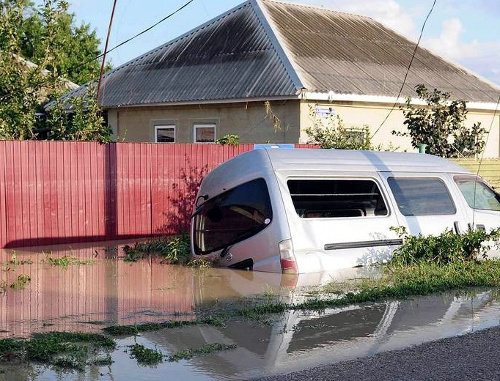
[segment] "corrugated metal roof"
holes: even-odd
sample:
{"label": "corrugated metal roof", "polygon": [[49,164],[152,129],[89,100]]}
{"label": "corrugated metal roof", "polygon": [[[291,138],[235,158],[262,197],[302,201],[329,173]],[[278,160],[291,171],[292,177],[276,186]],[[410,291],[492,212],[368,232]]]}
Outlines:
{"label": "corrugated metal roof", "polygon": [[[416,44],[369,18],[332,11],[327,9],[268,0],[250,0],[191,31],[117,68],[105,76],[101,93],[101,105],[106,108],[124,106],[233,100],[280,97],[297,98],[301,90],[313,93],[329,93],[394,97],[398,94]],[[401,96],[415,96],[414,86],[421,84],[451,93],[453,98],[476,102],[496,103],[499,93],[498,87],[445,60],[425,49],[418,48]],[[87,90],[83,87],[65,96],[79,96]]]}
{"label": "corrugated metal roof", "polygon": [[[377,95],[394,97],[398,94],[416,44],[410,41],[370,18],[337,12],[322,8],[265,0],[260,0],[291,59],[306,89],[311,92],[331,92],[342,94]],[[429,88],[437,88],[442,91],[450,92],[454,98],[478,102],[496,102],[499,95],[498,89],[467,71],[447,61],[425,49],[418,48],[401,96],[415,96],[415,85],[422,84]]]}
{"label": "corrugated metal roof", "polygon": [[106,107],[192,101],[219,100],[241,98],[296,96],[298,91],[275,50],[266,31],[261,24],[254,10],[252,2],[247,2],[189,33],[173,41],[155,49],[110,72],[105,79],[101,97],[101,104]]}

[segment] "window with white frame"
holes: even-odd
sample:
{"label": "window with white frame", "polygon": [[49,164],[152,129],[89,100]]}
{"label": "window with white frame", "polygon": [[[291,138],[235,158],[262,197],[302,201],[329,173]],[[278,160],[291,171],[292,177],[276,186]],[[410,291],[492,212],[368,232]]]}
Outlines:
{"label": "window with white frame", "polygon": [[155,142],[160,143],[171,143],[175,142],[175,125],[156,125],[155,128]]}
{"label": "window with white frame", "polygon": [[197,143],[211,143],[215,142],[216,130],[216,125],[214,124],[195,124],[194,127],[194,142]]}

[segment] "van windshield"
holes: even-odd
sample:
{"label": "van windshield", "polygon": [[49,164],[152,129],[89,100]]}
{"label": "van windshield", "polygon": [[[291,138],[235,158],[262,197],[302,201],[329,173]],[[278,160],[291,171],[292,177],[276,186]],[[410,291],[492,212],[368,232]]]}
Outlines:
{"label": "van windshield", "polygon": [[335,179],[324,179],[320,180],[314,179],[295,179],[287,181],[287,183],[296,212],[302,218],[329,218],[352,217],[384,216],[388,214],[387,208],[381,193],[375,181],[369,180]]}
{"label": "van windshield", "polygon": [[206,254],[222,249],[255,235],[269,225],[272,219],[272,209],[267,186],[264,179],[257,179],[240,185],[209,200],[203,204],[193,217],[193,234],[194,250],[197,255]]}

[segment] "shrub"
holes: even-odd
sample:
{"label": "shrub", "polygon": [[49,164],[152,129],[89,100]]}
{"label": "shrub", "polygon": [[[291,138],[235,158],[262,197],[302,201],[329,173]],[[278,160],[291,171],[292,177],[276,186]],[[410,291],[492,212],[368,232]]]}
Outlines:
{"label": "shrub", "polygon": [[437,236],[430,235],[426,236],[421,235],[415,236],[409,235],[404,227],[397,228],[393,228],[404,241],[402,245],[395,250],[393,255],[392,264],[401,265],[409,265],[421,262],[440,265],[455,262],[468,262],[473,261],[485,256],[487,251],[491,248],[489,242],[500,240],[500,229],[493,230],[489,233],[478,230],[473,231],[469,231],[463,234],[456,234],[449,229]]}
{"label": "shrub", "polygon": [[239,144],[240,136],[235,134],[228,134],[221,138],[216,141],[217,144],[225,145],[238,146]]}

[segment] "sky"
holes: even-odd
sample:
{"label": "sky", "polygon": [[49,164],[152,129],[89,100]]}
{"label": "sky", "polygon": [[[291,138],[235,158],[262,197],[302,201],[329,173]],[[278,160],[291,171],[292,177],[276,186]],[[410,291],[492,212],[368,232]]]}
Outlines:
{"label": "sky", "polygon": [[[421,45],[495,83],[500,84],[500,0],[436,0],[436,4],[424,30]],[[114,68],[154,48],[171,40],[240,4],[244,0],[194,0],[190,5],[149,32],[117,49],[108,56]],[[369,16],[416,42],[426,16],[431,8],[434,0],[294,0],[293,2],[325,7],[334,10]],[[117,0],[115,15],[110,36],[109,49],[148,27],[185,4],[188,0]],[[114,0],[70,0],[70,11],[74,13],[78,24],[82,22],[88,23],[95,29],[103,47]]]}

